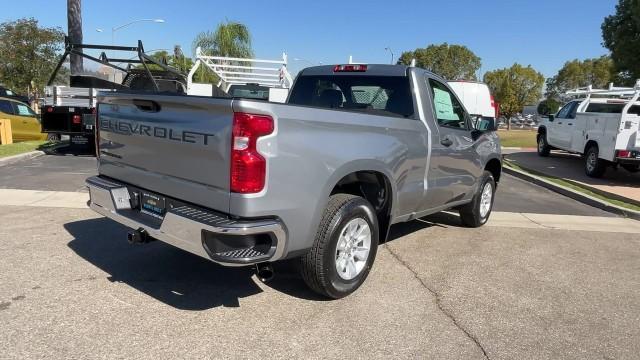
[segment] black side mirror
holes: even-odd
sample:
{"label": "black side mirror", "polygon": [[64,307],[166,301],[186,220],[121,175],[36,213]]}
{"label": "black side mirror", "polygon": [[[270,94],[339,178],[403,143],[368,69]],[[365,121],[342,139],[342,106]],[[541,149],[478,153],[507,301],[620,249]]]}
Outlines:
{"label": "black side mirror", "polygon": [[479,118],[475,125],[475,129],[482,132],[494,131],[496,130],[496,126],[495,119],[491,118]]}
{"label": "black side mirror", "polygon": [[478,139],[483,133],[489,132],[496,131],[495,119],[491,118],[485,118],[479,117],[475,123],[474,128],[471,133],[471,136],[474,141]]}
{"label": "black side mirror", "polygon": [[552,122],[555,120],[555,115],[553,114],[549,114],[548,117],[549,121]]}

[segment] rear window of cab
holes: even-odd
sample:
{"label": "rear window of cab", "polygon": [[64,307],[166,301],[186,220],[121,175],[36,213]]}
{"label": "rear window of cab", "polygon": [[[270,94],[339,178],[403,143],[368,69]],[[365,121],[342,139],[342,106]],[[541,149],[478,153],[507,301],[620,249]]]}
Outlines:
{"label": "rear window of cab", "polygon": [[408,77],[374,76],[302,76],[298,78],[287,103],[297,105],[310,106],[319,108],[343,110],[378,115],[410,118],[414,118],[414,107]]}
{"label": "rear window of cab", "polygon": [[[621,114],[626,104],[622,103],[591,103],[587,106],[586,113],[602,113],[617,114]],[[640,115],[640,105],[634,105],[629,108],[628,114]]]}

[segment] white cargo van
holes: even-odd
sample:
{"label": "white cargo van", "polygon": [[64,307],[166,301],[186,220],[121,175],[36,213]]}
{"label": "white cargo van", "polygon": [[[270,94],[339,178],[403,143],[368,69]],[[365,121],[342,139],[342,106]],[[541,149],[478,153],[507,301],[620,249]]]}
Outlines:
{"label": "white cargo van", "polygon": [[470,81],[458,80],[456,81],[449,81],[448,83],[462,102],[470,115],[475,116],[480,116],[487,118],[497,119],[499,114],[497,105],[494,100],[486,83]]}

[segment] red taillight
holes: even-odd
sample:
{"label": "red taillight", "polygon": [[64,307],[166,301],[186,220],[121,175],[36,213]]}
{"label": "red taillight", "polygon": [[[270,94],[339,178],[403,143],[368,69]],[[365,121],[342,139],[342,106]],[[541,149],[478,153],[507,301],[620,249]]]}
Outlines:
{"label": "red taillight", "polygon": [[274,130],[274,121],[270,116],[249,114],[245,113],[234,113],[232,135],[230,186],[232,192],[239,193],[255,193],[260,192],[264,188],[266,175],[266,160],[257,150],[256,145],[259,137],[271,134]]}
{"label": "red taillight", "polygon": [[491,99],[491,107],[493,108],[493,112],[495,113],[496,120],[497,119],[500,117],[500,108],[493,97],[493,95],[489,95]]}
{"label": "red taillight", "polygon": [[47,107],[46,111],[49,113],[53,112],[53,107]]}
{"label": "red taillight", "polygon": [[627,150],[618,150],[616,156],[616,157],[621,158],[628,158],[632,156],[631,151]]}
{"label": "red taillight", "polygon": [[81,116],[76,114],[77,115],[73,115],[72,120],[73,124],[81,124],[82,121]]}
{"label": "red taillight", "polygon": [[357,64],[349,64],[347,65],[335,65],[334,69],[332,70],[335,72],[366,72],[368,67],[367,65]]}

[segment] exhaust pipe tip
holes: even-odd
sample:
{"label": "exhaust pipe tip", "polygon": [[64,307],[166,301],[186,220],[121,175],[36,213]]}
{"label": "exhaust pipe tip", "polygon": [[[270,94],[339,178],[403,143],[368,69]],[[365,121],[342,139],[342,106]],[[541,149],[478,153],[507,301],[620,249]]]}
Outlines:
{"label": "exhaust pipe tip", "polygon": [[268,282],[272,280],[274,276],[274,271],[272,265],[269,263],[261,263],[256,265],[256,274],[259,280],[264,283]]}
{"label": "exhaust pipe tip", "polygon": [[131,244],[138,244],[147,243],[153,240],[143,228],[139,228],[139,229],[133,231],[129,231],[127,234],[127,241]]}

